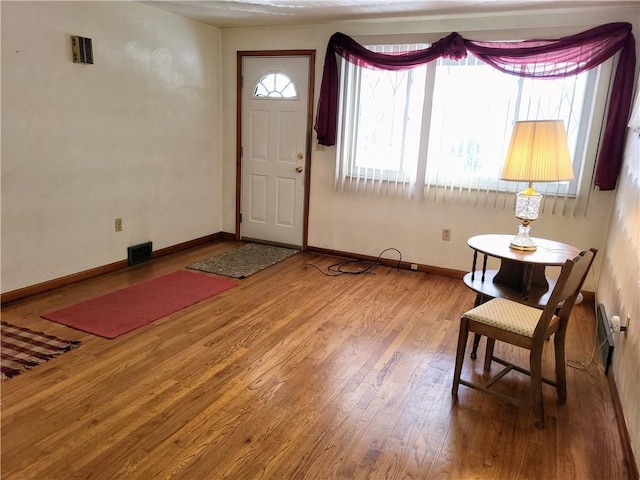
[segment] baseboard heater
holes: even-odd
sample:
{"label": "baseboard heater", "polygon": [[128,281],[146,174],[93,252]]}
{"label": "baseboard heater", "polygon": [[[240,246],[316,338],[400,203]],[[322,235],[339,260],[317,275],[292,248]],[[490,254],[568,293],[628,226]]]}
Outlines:
{"label": "baseboard heater", "polygon": [[604,305],[600,303],[597,308],[596,315],[598,334],[598,342],[602,360],[602,364],[605,369],[605,376],[607,373],[612,361],[614,347],[614,343],[612,335],[612,327],[606,312]]}
{"label": "baseboard heater", "polygon": [[128,252],[128,265],[131,266],[146,262],[152,260],[152,242],[147,242],[132,246],[127,248]]}

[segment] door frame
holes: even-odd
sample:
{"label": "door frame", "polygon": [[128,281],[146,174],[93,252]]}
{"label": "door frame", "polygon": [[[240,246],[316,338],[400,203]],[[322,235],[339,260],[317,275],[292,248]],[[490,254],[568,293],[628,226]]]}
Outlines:
{"label": "door frame", "polygon": [[236,98],[237,102],[236,145],[236,213],[235,240],[241,240],[242,158],[242,105],[243,58],[248,57],[308,57],[309,63],[309,68],[307,110],[307,122],[305,136],[306,140],[305,153],[304,181],[303,218],[302,250],[306,252],[308,244],[308,230],[311,164],[312,140],[313,108],[315,73],[315,62],[316,50],[251,50],[251,51],[237,51],[237,91]]}

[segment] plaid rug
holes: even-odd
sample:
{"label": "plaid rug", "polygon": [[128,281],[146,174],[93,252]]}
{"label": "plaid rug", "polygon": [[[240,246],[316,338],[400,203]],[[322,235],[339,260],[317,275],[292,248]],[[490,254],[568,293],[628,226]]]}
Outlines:
{"label": "plaid rug", "polygon": [[1,380],[4,381],[17,375],[23,371],[46,362],[51,359],[79,345],[80,341],[66,341],[51,335],[12,325],[6,322],[0,322],[1,348],[0,347]]}

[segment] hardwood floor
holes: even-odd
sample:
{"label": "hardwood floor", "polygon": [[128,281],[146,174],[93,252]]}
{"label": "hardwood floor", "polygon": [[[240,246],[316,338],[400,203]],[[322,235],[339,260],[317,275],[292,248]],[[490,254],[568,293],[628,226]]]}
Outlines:
{"label": "hardwood floor", "polygon": [[[301,253],[239,282],[237,287],[115,339],[107,340],[38,318],[40,314],[179,269],[191,263],[237,246],[234,242],[220,241],[19,301],[2,308],[2,320],[82,342],[78,348],[2,384],[2,434],[1,471],[3,479],[331,479],[424,479],[428,478],[537,479],[630,479],[622,458],[622,449],[607,382],[597,362],[584,369],[568,368],[568,402],[556,404],[554,389],[545,386],[546,429],[535,429],[531,413],[462,386],[457,400],[450,394],[460,314],[473,306],[474,296],[459,279],[376,266],[373,275],[324,276],[306,263],[326,268],[335,258]],[[569,327],[567,353],[569,359],[586,361],[593,350],[593,304],[586,302],[576,307]],[[504,379],[501,387],[527,396],[527,378],[518,376]],[[482,374],[483,342],[477,360],[465,359],[463,374],[474,377]],[[496,345],[496,352],[524,360],[523,353]],[[545,366],[551,371],[552,357]]]}

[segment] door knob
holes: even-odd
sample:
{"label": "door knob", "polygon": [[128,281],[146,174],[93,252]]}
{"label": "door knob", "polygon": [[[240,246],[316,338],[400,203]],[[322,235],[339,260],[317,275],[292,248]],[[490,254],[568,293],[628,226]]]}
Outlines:
{"label": "door knob", "polygon": [[303,171],[303,167],[299,166],[297,167],[296,168],[296,172],[301,173]]}

